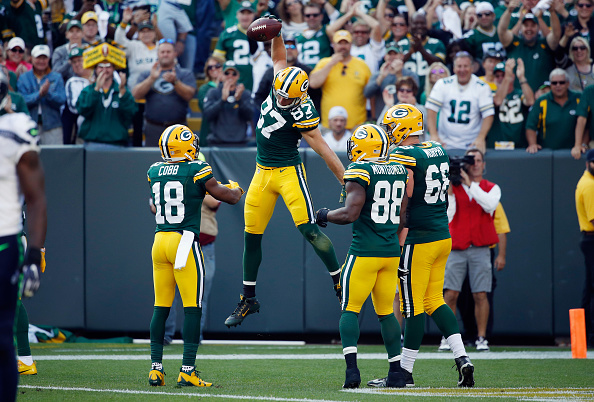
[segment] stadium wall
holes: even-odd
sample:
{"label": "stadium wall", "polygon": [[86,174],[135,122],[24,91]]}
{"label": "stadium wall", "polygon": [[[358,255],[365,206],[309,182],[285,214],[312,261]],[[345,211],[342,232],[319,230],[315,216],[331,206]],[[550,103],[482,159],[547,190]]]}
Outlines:
{"label": "stadium wall", "polygon": [[[79,146],[66,147],[43,147],[41,154],[45,171],[48,202],[47,270],[36,298],[26,301],[31,323],[95,331],[148,331],[153,303],[151,248],[155,224],[148,203],[150,194],[146,176],[147,167],[161,158],[157,148],[126,149],[115,151],[88,151]],[[495,321],[494,335],[566,336],[569,332],[568,309],[580,306],[584,274],[583,260],[578,244],[580,236],[574,204],[574,188],[584,169],[584,161],[574,161],[568,151],[542,151],[533,156],[517,150],[488,152],[486,178],[499,184],[503,194],[502,199],[512,230],[508,237],[507,266],[496,275],[498,280],[494,307]],[[206,331],[220,333],[228,331],[235,334],[278,333],[308,334],[337,333],[339,308],[328,274],[313,250],[294,227],[288,209],[279,201],[263,240],[264,257],[259,276],[258,295],[262,312],[230,331],[222,323],[238,302],[242,279],[243,227],[243,203],[233,206],[223,204],[217,214],[220,232],[216,242],[217,269],[210,300]],[[213,149],[204,151],[219,181],[236,180],[247,190],[255,165],[255,149]],[[302,154],[315,207],[338,208],[340,186],[321,158],[308,148]],[[343,261],[350,243],[350,226],[329,225],[325,231],[333,241],[339,260]],[[380,328],[369,301],[360,316],[362,333],[376,333]],[[436,335],[437,327],[428,322],[427,333]],[[348,162],[344,153],[340,155],[345,167]]]}

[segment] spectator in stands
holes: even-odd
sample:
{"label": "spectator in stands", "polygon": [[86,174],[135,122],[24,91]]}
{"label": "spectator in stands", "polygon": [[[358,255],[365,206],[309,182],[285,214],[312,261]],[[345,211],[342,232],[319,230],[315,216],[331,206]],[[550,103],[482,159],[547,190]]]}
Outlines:
{"label": "spectator in stands", "polygon": [[420,97],[420,104],[425,105],[427,97],[428,97],[435,84],[439,79],[448,77],[452,74],[449,69],[446,65],[441,62],[437,62],[429,65],[429,72],[426,80],[425,81],[425,87],[423,92]]}
{"label": "spectator in stands", "polygon": [[[505,63],[498,63],[494,69],[494,73],[495,81],[498,87],[493,99],[494,105],[496,109],[493,124],[487,136],[487,148],[506,149],[525,148],[527,145],[525,134],[525,126],[528,110],[534,103],[535,98],[532,90],[528,84],[525,75],[524,62],[520,59],[509,59]],[[521,84],[521,89],[515,88],[514,83],[516,76]]]}
{"label": "spectator in stands", "polygon": [[[223,77],[223,67],[225,60],[218,56],[212,55],[207,59],[204,70],[205,76],[207,82],[200,86],[198,90],[197,97],[200,110],[204,111],[204,99],[210,89],[217,88]],[[207,137],[210,132],[210,122],[203,113],[200,131],[200,147],[208,147],[208,142]],[[255,104],[258,104],[255,100]]]}
{"label": "spectator in stands", "polygon": [[[448,78],[440,79],[433,88],[426,103],[427,111],[427,126],[432,140],[440,142],[449,149],[460,149],[477,148],[483,152],[485,148],[485,138],[492,125],[494,111],[492,93],[488,86],[471,72],[473,58],[468,52],[459,52],[454,59],[454,75]],[[437,115],[439,111],[439,126],[437,126]]]}
{"label": "spectator in stands", "polygon": [[390,30],[390,35],[388,39],[386,39],[386,43],[388,44],[392,43],[397,44],[401,40],[405,38],[408,32],[408,21],[406,17],[402,14],[396,14],[393,18],[391,23]]}
{"label": "spectator in stands", "polygon": [[490,88],[494,94],[497,90],[497,84],[495,81],[494,73],[494,69],[496,65],[504,60],[503,56],[501,53],[493,51],[489,51],[484,53],[484,57],[482,61],[482,66],[486,75],[478,77],[487,84]]}
{"label": "spectator in stands", "polygon": [[[579,0],[575,2],[574,9],[577,14],[570,13],[567,23],[572,25],[573,30],[575,30],[574,37],[580,36],[587,38],[590,36],[590,30],[593,22],[592,17],[594,2],[593,0]],[[590,43],[592,43],[592,39],[590,39]]]}
{"label": "spectator in stands", "polygon": [[237,24],[227,28],[220,36],[214,51],[214,54],[235,62],[241,76],[240,82],[248,89],[252,92],[253,86],[252,55],[256,53],[257,49],[255,42],[249,42],[245,32],[255,17],[255,12],[250,1],[244,0],[237,12]]}
{"label": "spectator in stands", "polygon": [[588,42],[585,38],[577,36],[571,41],[569,57],[573,64],[566,69],[569,79],[569,89],[575,91],[583,91],[588,86],[594,84],[594,72],[592,67],[591,50]]}
{"label": "spectator in stands", "polygon": [[472,31],[478,27],[479,23],[479,19],[482,18],[477,15],[477,8],[480,3],[476,2],[477,6],[476,8],[474,4],[470,4],[465,1],[460,9],[462,13],[460,17],[461,19],[461,28],[463,33],[465,34]]}
{"label": "spectator in stands", "polygon": [[[173,41],[175,45],[175,50],[182,68],[193,70],[193,63],[196,45],[193,31],[194,27],[188,13],[191,3],[195,5],[194,1],[163,0],[159,2],[157,13],[159,28],[164,38]],[[187,46],[189,52],[185,52]],[[192,11],[196,10],[194,5]]]}
{"label": "spectator in stands", "polygon": [[[545,24],[542,20],[542,9],[537,14],[529,13],[525,14],[522,19],[521,37],[515,36],[512,31],[508,28],[513,10],[519,6],[521,0],[511,0],[500,20],[498,26],[498,31],[499,39],[506,50],[508,58],[522,58],[525,64],[525,69],[531,73],[526,77],[531,88],[534,91],[547,79],[548,73],[555,67],[553,51],[557,48],[561,34],[560,22],[557,13],[551,9],[550,18],[551,29],[544,39],[539,37],[539,23]],[[516,81],[515,85],[519,88],[520,83]],[[554,3],[562,0],[553,0]]]}
{"label": "spectator in stands", "polygon": [[528,115],[526,126],[526,138],[528,143],[527,152],[533,154],[543,148],[554,149],[571,149],[574,145],[574,135],[578,116],[576,112],[580,98],[580,94],[569,89],[569,78],[565,70],[556,67],[550,74],[551,92],[538,99]]}
{"label": "spectator in stands", "polygon": [[409,69],[417,74],[419,78],[419,84],[421,88],[424,88],[426,76],[429,72],[428,66],[436,62],[444,62],[446,50],[442,42],[434,38],[428,37],[427,20],[424,14],[416,12],[412,18],[410,35],[398,42],[398,46],[402,48],[404,55],[405,68]]}
{"label": "spectator in stands", "polygon": [[136,84],[131,92],[137,101],[145,98],[145,147],[156,147],[161,134],[165,128],[175,124],[181,124],[186,125],[186,115],[190,101],[196,93],[196,81],[193,74],[190,70],[182,69],[176,62],[175,42],[168,39],[163,39],[158,42],[157,49],[158,61],[152,66],[150,71],[141,72]]}
{"label": "spectator in stands", "polygon": [[[17,92],[13,91],[9,89],[4,102],[4,107],[0,109],[0,116],[9,113],[24,113],[28,115],[30,114],[26,103],[22,95]],[[8,78],[8,71],[4,65],[0,64],[0,69],[3,74]]]}
{"label": "spectator in stands", "polygon": [[36,45],[46,43],[45,33],[42,25],[43,11],[45,2],[35,1],[31,2],[22,0],[10,0],[11,10],[9,24],[16,37],[21,37],[30,49]]}
{"label": "spectator in stands", "polygon": [[304,17],[304,7],[301,0],[280,0],[276,8],[276,14],[283,20],[282,31],[283,35],[289,35],[295,36],[305,31],[308,27]]}
{"label": "spectator in stands", "polygon": [[347,130],[346,127],[348,116],[346,109],[341,106],[335,106],[330,109],[328,117],[329,125],[330,130],[323,134],[323,138],[331,149],[336,152],[340,151],[345,152],[347,151],[347,143],[351,136],[351,131]]}
{"label": "spectator in stands", "polygon": [[97,14],[93,11],[88,11],[83,14],[81,18],[82,30],[83,35],[82,42],[89,45],[94,46],[99,43],[100,38],[98,34],[98,18]]}
{"label": "spectator in stands", "polygon": [[[128,77],[127,82],[129,88],[134,88],[137,83],[141,73],[146,72],[150,72],[151,68],[157,61],[156,35],[155,28],[152,22],[147,20],[137,24],[138,40],[130,40],[126,37],[125,26],[132,20],[132,11],[129,7],[124,10],[122,21],[118,26],[115,33],[115,40],[125,47],[126,56],[128,64]],[[145,106],[144,102],[137,102],[137,111],[133,119],[133,147],[141,147],[143,138],[143,119]]]}
{"label": "spectator in stands", "polygon": [[384,58],[384,62],[379,71],[373,74],[365,87],[364,92],[365,97],[371,100],[371,115],[372,121],[382,117],[381,111],[384,109],[383,92],[386,87],[390,85],[394,85],[398,79],[405,76],[413,78],[417,84],[418,89],[418,77],[415,73],[404,67],[403,56],[399,49],[395,44],[391,44],[386,48],[386,52]]}
{"label": "spectator in stands", "polygon": [[463,40],[472,55],[479,60],[484,58],[484,54],[491,51],[502,53],[504,50],[497,33],[497,28],[494,24],[495,18],[495,11],[492,4],[486,1],[482,1],[477,4],[475,11],[478,22],[478,26],[465,34]]}
{"label": "spectator in stands", "polygon": [[245,88],[244,84],[238,83],[241,74],[232,61],[226,61],[224,67],[223,72],[224,76],[219,84],[217,88],[209,90],[204,100],[204,106],[203,113],[210,123],[210,132],[207,139],[210,146],[244,146],[247,142],[247,128],[251,121],[255,106],[251,96],[251,92]]}
{"label": "spectator in stands", "polygon": [[[299,54],[299,62],[308,66],[313,69],[318,62],[323,58],[332,56],[331,40],[327,33],[327,25],[323,25],[324,16],[321,5],[311,2],[304,7],[304,16],[307,24],[307,28],[295,38],[297,43]],[[324,4],[330,4],[328,1]]]}
{"label": "spectator in stands", "polygon": [[64,82],[74,75],[70,61],[69,55],[71,50],[74,48],[82,48],[82,26],[79,20],[72,20],[67,24],[66,35],[67,43],[55,49],[52,58],[52,70],[62,75]]}
{"label": "spectator in stands", "polygon": [[372,74],[364,61],[351,55],[352,36],[347,30],[340,30],[333,35],[334,56],[322,59],[310,74],[310,88],[322,88],[323,95],[321,108],[322,124],[328,128],[328,114],[331,107],[339,105],[345,107],[348,113],[347,129],[351,130],[365,121],[366,117],[365,97],[363,91]]}
{"label": "spectator in stands", "polygon": [[[234,26],[238,24],[238,20],[237,13],[239,9],[245,7],[244,2],[247,0],[217,0],[219,5],[224,22],[224,28],[225,30]],[[256,15],[259,16],[268,9],[268,2],[265,0],[248,0],[251,8],[256,10]],[[255,3],[255,7],[252,5]]]}
{"label": "spectator in stands", "polygon": [[64,144],[75,144],[80,124],[78,123],[79,114],[76,105],[79,96],[83,89],[90,84],[91,77],[93,73],[93,69],[87,69],[83,68],[83,49],[76,47],[70,50],[69,61],[74,74],[67,80],[65,85],[66,101],[66,105],[62,112],[62,121]]}
{"label": "spectator in stands", "polygon": [[51,71],[49,66],[50,58],[50,48],[46,45],[36,45],[31,52],[33,68],[20,76],[18,82],[18,90],[24,97],[30,112],[32,119],[37,122],[40,138],[40,144],[49,145],[63,144],[63,136],[61,124],[60,108],[64,105],[66,99],[64,87],[64,83],[60,74]]}
{"label": "spectator in stands", "polygon": [[[393,90],[389,86],[383,90],[383,102],[385,105],[381,111],[377,120],[378,125],[382,123],[382,120],[388,109],[397,104],[409,104],[415,106],[423,115],[424,120],[427,114],[426,108],[422,105],[418,104],[415,96],[418,92],[418,85],[412,77],[399,77]],[[423,141],[426,139],[422,135],[419,140]]]}
{"label": "spectator in stands", "polygon": [[85,146],[90,149],[120,148],[128,146],[128,129],[132,121],[132,117],[136,111],[136,105],[134,99],[126,86],[126,76],[124,72],[119,73],[120,77],[120,85],[114,79],[114,65],[102,59],[95,67],[94,72],[96,79],[94,84],[86,86],[81,92],[75,107],[84,119],[79,131],[79,137],[85,141]]}
{"label": "spectator in stands", "polygon": [[540,86],[534,94],[534,96],[535,100],[550,92],[551,90],[551,88],[550,81],[547,80]]}
{"label": "spectator in stands", "polygon": [[577,120],[574,135],[574,144],[571,150],[571,155],[577,160],[581,158],[581,154],[587,151],[589,147],[588,144],[592,137],[589,133],[589,131],[586,126],[588,120],[592,121],[594,117],[594,85],[590,85],[584,89],[577,110]]}
{"label": "spectator in stands", "polygon": [[14,37],[9,40],[7,47],[7,59],[5,63],[7,70],[16,74],[17,78],[22,74],[32,68],[32,65],[26,62],[24,59],[26,47],[23,39],[19,37]]}

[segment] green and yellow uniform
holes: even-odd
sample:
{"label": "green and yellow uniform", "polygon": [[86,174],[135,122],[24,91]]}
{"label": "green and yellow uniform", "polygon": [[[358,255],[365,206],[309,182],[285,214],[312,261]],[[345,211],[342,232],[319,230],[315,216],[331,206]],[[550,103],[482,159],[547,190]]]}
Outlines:
{"label": "green and yellow uniform", "polygon": [[325,25],[311,36],[308,35],[300,34],[295,38],[299,52],[298,60],[299,62],[308,66],[313,69],[322,58],[329,57],[332,55],[332,51],[331,42],[326,33],[327,24]]}
{"label": "green and yellow uniform", "polygon": [[487,148],[494,148],[495,141],[509,141],[514,142],[516,148],[523,148],[527,147],[525,132],[526,117],[528,113],[528,107],[523,104],[523,94],[521,90],[515,89],[507,95],[504,101],[499,107],[495,114],[495,119],[486,139]]}
{"label": "green and yellow uniform", "polygon": [[242,29],[238,24],[225,29],[220,36],[214,51],[214,54],[234,62],[240,74],[239,82],[244,84],[247,90],[252,91],[253,83],[253,72],[251,59],[250,48],[246,31]]}
{"label": "green and yellow uniform", "polygon": [[344,178],[345,182],[352,181],[362,186],[366,193],[366,199],[359,216],[352,226],[353,238],[341,274],[341,283],[343,287],[343,310],[359,313],[365,301],[371,292],[375,312],[381,316],[393,313],[393,301],[397,286],[397,272],[400,254],[398,235],[398,229],[400,222],[400,207],[405,194],[407,171],[401,164],[389,161],[383,162],[364,161],[351,163],[345,171]]}
{"label": "green and yellow uniform", "polygon": [[426,312],[430,315],[441,306],[445,304],[443,298],[443,285],[446,262],[451,249],[451,239],[449,231],[447,213],[447,190],[449,186],[449,158],[443,147],[438,143],[430,141],[412,145],[397,147],[390,156],[391,160],[399,162],[411,170],[414,181],[413,194],[408,203],[408,233],[402,253],[401,266],[410,273],[400,279],[400,293],[401,309],[405,318],[411,318]]}
{"label": "green and yellow uniform", "polygon": [[530,129],[536,131],[538,136],[538,142],[543,148],[556,149],[570,149],[573,147],[575,140],[574,134],[576,125],[581,94],[570,90],[568,92],[568,99],[562,107],[554,100],[552,91],[540,97],[535,103],[529,113],[526,124],[526,129]]}
{"label": "green and yellow uniform", "polygon": [[495,51],[504,53],[503,45],[500,43],[496,27],[495,25],[491,33],[484,31],[482,28],[478,27],[467,32],[463,38],[471,53],[476,59],[482,60],[484,54],[490,51]]}
{"label": "green and yellow uniform", "polygon": [[[533,46],[527,46],[522,38],[514,36],[512,43],[506,49],[507,57],[516,59],[520,58],[524,61],[525,71],[531,72],[525,77],[533,91],[536,91],[543,83],[549,79],[549,74],[555,67],[553,51],[549,47],[545,38],[538,38],[536,42]],[[514,85],[516,88],[520,89],[519,81],[516,79]]]}
{"label": "green and yellow uniform", "polygon": [[[425,86],[425,79],[429,72],[429,64],[422,56],[420,52],[416,52],[411,55],[409,60],[404,63],[404,68],[407,68],[417,74],[419,78],[419,88],[421,92]],[[429,37],[427,37],[423,43],[423,46],[427,52],[432,54],[441,59],[442,62],[445,62],[445,58],[446,50],[444,45],[440,40]],[[410,44],[409,35],[407,37],[399,41],[398,44],[404,54],[408,53],[410,49]]]}
{"label": "green and yellow uniform", "polygon": [[302,137],[301,133],[315,129],[321,120],[318,113],[309,97],[297,107],[289,110],[278,108],[272,90],[262,105],[260,116],[256,126],[257,160],[257,167],[246,196],[245,209],[245,231],[254,234],[263,234],[270,219],[278,196],[282,196],[292,216],[296,226],[306,223],[315,223],[315,217],[312,200],[306,181],[306,176],[299,152],[299,144]]}

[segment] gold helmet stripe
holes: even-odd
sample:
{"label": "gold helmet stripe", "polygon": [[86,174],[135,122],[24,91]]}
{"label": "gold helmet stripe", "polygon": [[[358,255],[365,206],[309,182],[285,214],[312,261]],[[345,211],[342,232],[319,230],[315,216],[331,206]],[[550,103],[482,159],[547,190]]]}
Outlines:
{"label": "gold helmet stripe", "polygon": [[161,137],[161,147],[163,151],[164,156],[166,160],[170,160],[171,159],[171,155],[169,154],[169,150],[167,146],[168,142],[171,132],[175,129],[176,125],[172,125],[174,126],[169,127],[169,130],[163,133]]}

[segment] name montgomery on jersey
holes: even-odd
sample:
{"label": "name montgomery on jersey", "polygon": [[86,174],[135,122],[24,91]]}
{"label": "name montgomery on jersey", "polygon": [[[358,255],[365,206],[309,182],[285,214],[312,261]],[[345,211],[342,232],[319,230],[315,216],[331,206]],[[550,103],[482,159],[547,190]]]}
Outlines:
{"label": "name montgomery on jersey", "polygon": [[381,165],[371,164],[371,168],[372,168],[374,174],[384,174],[389,175],[404,174],[402,173],[407,174],[406,168],[400,164],[396,165]]}

